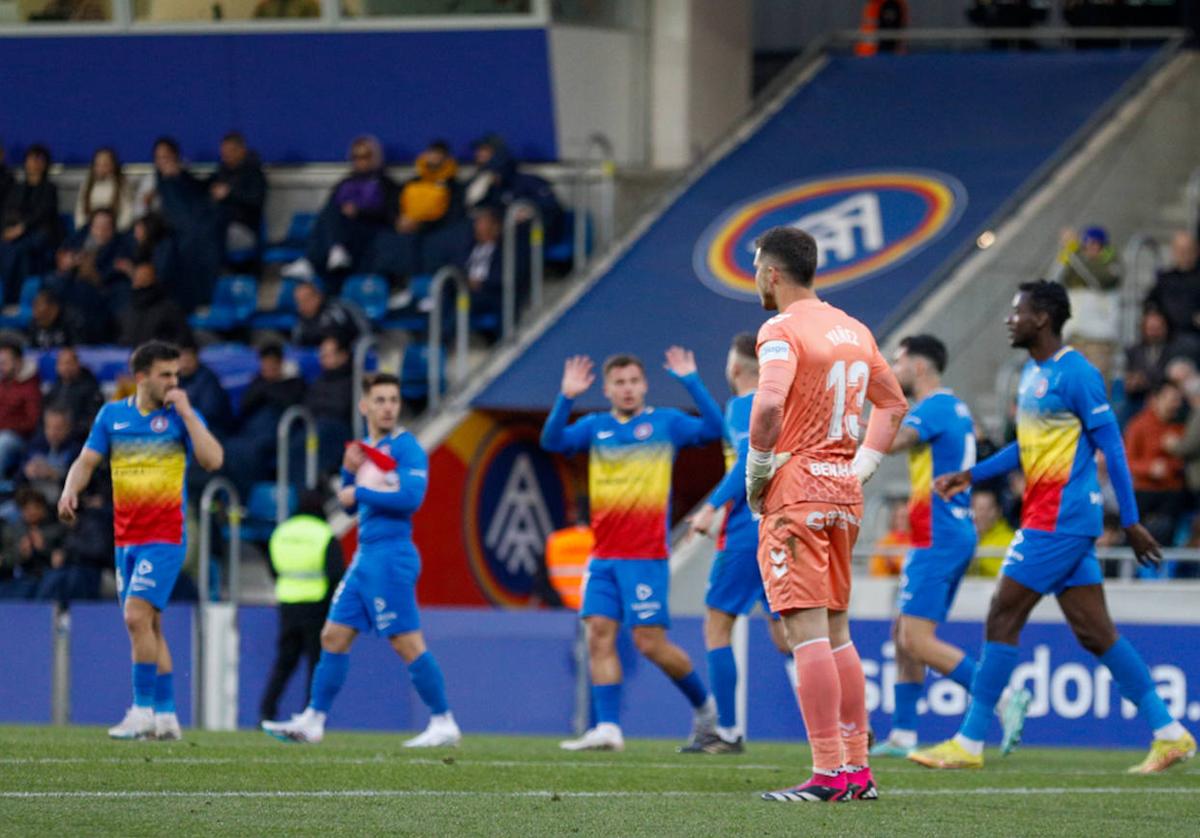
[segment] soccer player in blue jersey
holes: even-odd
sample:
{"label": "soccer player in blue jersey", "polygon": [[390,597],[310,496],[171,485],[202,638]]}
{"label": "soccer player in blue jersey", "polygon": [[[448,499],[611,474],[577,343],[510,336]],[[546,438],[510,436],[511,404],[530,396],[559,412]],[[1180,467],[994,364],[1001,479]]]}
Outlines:
{"label": "soccer player in blue jersey", "polygon": [[1100,373],[1077,351],[1062,343],[1062,327],[1071,315],[1066,290],[1058,284],[1042,281],[1022,284],[1006,321],[1012,346],[1030,351],[1019,385],[1017,441],[972,468],[937,477],[934,491],[947,500],[971,486],[1021,467],[1026,478],[1021,527],[1009,548],[987,618],[985,646],[971,687],[972,701],[955,738],[910,755],[909,759],[927,767],[949,769],[983,767],[983,747],[993,710],[1017,663],[1019,633],[1042,596],[1053,594],[1079,643],[1109,669],[1120,690],[1153,730],[1154,741],[1146,758],[1129,772],[1155,774],[1195,755],[1196,741],[1170,714],[1143,660],[1127,639],[1118,634],[1107,608],[1094,543],[1102,528],[1103,503],[1094,454],[1103,453],[1129,545],[1141,564],[1161,562],[1160,546],[1141,524],[1121,436]]}
{"label": "soccer player in blue jersey", "polygon": [[595,545],[585,574],[581,615],[585,623],[591,671],[593,707],[597,724],[581,737],[561,743],[565,750],[622,750],[624,742],[618,721],[622,673],[615,644],[620,624],[630,626],[635,646],[673,681],[694,708],[691,742],[712,731],[716,723],[715,705],[686,652],[668,640],[668,542],[672,466],[677,449],[719,440],[723,427],[721,411],[700,380],[692,352],[674,346],[666,352],[666,369],[684,384],[699,409],[699,419],[676,409],[657,409],[645,406],[647,387],[643,362],[629,354],[610,357],[603,366],[604,392],[611,405],[611,411],[592,413],[568,425],[574,400],[587,391],[594,381],[593,361],[583,355],[566,359],[560,394],[542,430],[541,444],[546,450],[562,454],[589,453],[589,502]]}
{"label": "soccer player in blue jersey", "polygon": [[726,515],[717,542],[717,553],[712,566],[705,598],[706,610],[704,631],[709,677],[719,719],[716,729],[681,748],[681,752],[718,754],[744,752],[744,738],[737,724],[735,700],[738,672],[732,648],[732,632],[737,616],[751,613],[758,604],[770,615],[769,632],[778,649],[784,654],[790,682],[795,686],[794,662],[779,618],[770,612],[758,564],[758,526],[746,502],[745,477],[751,407],[758,380],[758,364],[755,334],[743,333],[735,337],[727,357],[726,376],[734,395],[726,405],[725,418],[727,461],[734,458],[724,478],[689,523],[692,535],[710,536],[717,511],[726,507]]}
{"label": "soccer player in blue jersey", "polygon": [[896,648],[897,675],[893,690],[894,706],[891,733],[871,750],[871,756],[907,756],[917,745],[917,704],[923,690],[927,665],[969,690],[976,666],[974,659],[959,648],[937,638],[936,627],[946,619],[960,583],[975,554],[976,540],[968,490],[947,501],[932,495],[933,475],[970,468],[975,465],[976,445],[969,407],[942,385],[941,376],[948,360],[945,345],[932,334],[904,337],[894,357],[893,370],[906,396],[915,400],[890,448],[890,453],[908,452],[911,491],[908,505],[913,548],[904,562],[898,599],[900,613],[892,630]]}
{"label": "soccer player in blue jersey", "polygon": [[424,500],[428,477],[428,459],[415,437],[398,425],[401,404],[399,380],[392,374],[378,373],[365,378],[359,408],[367,420],[367,439],[347,447],[343,462],[342,484],[338,499],[347,510],[359,509],[359,547],[356,555],[334,595],[321,637],[322,653],[312,678],[310,706],[287,722],[263,721],[263,732],[285,741],[316,743],[322,740],[327,714],[348,673],[350,648],[359,632],[371,630],[385,638],[406,663],[413,685],[432,716],[425,731],[404,743],[406,747],[442,747],[459,745],[461,734],[448,705],[442,671],[426,645],[420,628],[416,592],[421,560],[412,539],[412,516]]}
{"label": "soccer player in blue jersey", "polygon": [[179,348],[155,340],[136,348],[129,361],[137,387],[135,396],[105,405],[98,413],[84,447],[68,473],[58,507],[59,518],[69,523],[77,515],[79,496],[104,458],[109,460],[113,486],[114,532],[117,588],[132,649],[133,703],[121,723],[107,731],[112,739],[181,739],[174,702],[172,657],[161,624],[161,613],[166,606],[186,556],[186,473],[191,459],[210,472],[222,466],[223,449],[179,385]]}

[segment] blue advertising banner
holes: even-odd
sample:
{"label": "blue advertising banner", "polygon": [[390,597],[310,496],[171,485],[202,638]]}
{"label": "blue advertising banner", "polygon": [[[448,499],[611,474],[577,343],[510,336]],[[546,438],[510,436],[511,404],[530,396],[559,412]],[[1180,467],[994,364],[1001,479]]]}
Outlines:
{"label": "blue advertising banner", "polygon": [[[615,352],[633,352],[646,362],[652,404],[691,408],[684,389],[670,382],[659,360],[667,347],[675,343],[695,350],[703,379],[714,393],[722,393],[725,353],[735,332],[756,331],[766,318],[753,289],[753,240],[771,225],[797,225],[812,232],[822,251],[815,284],[822,297],[878,330],[912,308],[958,252],[976,239],[984,224],[1146,64],[1150,51],[950,54],[834,58],[762,125],[689,186],[592,288],[475,400],[475,407],[493,409],[546,409],[553,402],[565,357],[583,352],[598,361]],[[604,406],[601,388],[595,385],[576,405],[584,411]]]}

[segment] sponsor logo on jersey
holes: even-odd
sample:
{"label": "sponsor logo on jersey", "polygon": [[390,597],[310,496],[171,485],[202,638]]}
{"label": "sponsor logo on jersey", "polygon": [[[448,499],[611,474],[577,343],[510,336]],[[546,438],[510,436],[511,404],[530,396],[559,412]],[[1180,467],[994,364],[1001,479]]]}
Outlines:
{"label": "sponsor logo on jersey", "polygon": [[844,174],[790,183],[744,200],[713,221],[698,240],[693,255],[693,266],[700,280],[717,293],[737,299],[757,301],[753,264],[755,239],[770,227],[787,225],[807,230],[817,241],[819,259],[814,283],[816,288],[828,288],[875,276],[911,257],[949,230],[958,220],[967,203],[965,188],[958,180],[944,173],[916,170],[880,170]]}

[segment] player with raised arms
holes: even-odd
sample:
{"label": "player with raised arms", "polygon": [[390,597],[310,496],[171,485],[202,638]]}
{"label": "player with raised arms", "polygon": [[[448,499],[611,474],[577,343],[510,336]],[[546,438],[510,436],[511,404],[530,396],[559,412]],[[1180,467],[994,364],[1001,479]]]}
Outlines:
{"label": "player with raised arms", "polygon": [[175,712],[172,657],[160,621],[186,557],[186,477],[190,458],[210,472],[222,467],[223,449],[179,385],[179,349],[171,344],[153,340],[134,349],[129,363],[136,383],[136,395],[106,405],[98,412],[82,451],[69,470],[58,505],[58,516],[69,524],[77,514],[80,494],[87,486],[97,466],[107,457],[112,474],[115,554],[117,589],[132,650],[133,703],[122,721],[107,732],[114,739],[178,740],[182,736]]}
{"label": "player with raised arms", "polygon": [[769,609],[757,559],[758,527],[746,503],[745,485],[746,459],[748,454],[750,413],[759,373],[755,335],[743,332],[734,338],[727,357],[726,376],[734,395],[727,403],[725,412],[726,460],[730,463],[727,473],[689,522],[691,535],[710,536],[718,509],[727,509],[717,540],[717,552],[711,568],[705,598],[706,611],[704,629],[709,677],[717,708],[718,724],[714,731],[680,750],[691,753],[743,753],[744,736],[737,726],[736,709],[737,666],[732,647],[732,633],[737,616],[751,613],[759,603],[768,612],[770,637],[786,656],[789,679],[795,687],[795,670],[781,621]]}
{"label": "player with raised arms", "polygon": [[[868,764],[868,725],[863,668],[849,632],[851,556],[863,515],[862,484],[869,480],[892,443],[907,408],[903,393],[869,330],[860,322],[818,298],[812,286],[817,264],[817,244],[809,234],[794,227],[775,227],[756,240],[756,285],[764,309],[780,312],[763,325],[758,335],[759,385],[752,407],[747,473],[747,499],[752,510],[760,513],[759,564],[771,609],[781,614],[796,664],[799,703],[812,750],[813,776],[795,787],[763,793],[764,800],[794,802],[876,799],[879,795]],[[862,414],[867,400],[875,407],[863,435]]]}
{"label": "player with raised arms", "polygon": [[350,648],[359,632],[371,630],[385,638],[406,664],[412,683],[431,715],[426,731],[404,743],[405,747],[445,747],[458,745],[462,736],[448,705],[442,671],[426,645],[420,627],[416,591],[421,559],[412,538],[412,517],[424,500],[428,479],[428,458],[415,437],[399,425],[401,403],[399,378],[391,374],[377,373],[366,376],[358,408],[366,418],[367,438],[348,445],[343,459],[342,486],[337,499],[352,514],[357,506],[359,521],[359,546],[355,558],[335,592],[321,636],[322,653],[312,678],[310,706],[287,722],[263,721],[263,732],[287,742],[320,743],[330,708],[348,673]]}
{"label": "player with raised arms", "polygon": [[670,678],[694,708],[690,745],[712,733],[717,721],[714,703],[686,652],[667,639],[669,583],[668,548],[672,466],[677,449],[720,440],[723,425],[721,410],[701,382],[692,352],[673,346],[666,353],[666,369],[685,386],[700,411],[699,418],[675,409],[646,407],[647,385],[643,363],[632,355],[614,355],[603,363],[603,389],[611,410],[589,414],[568,425],[573,403],[594,383],[593,362],[584,355],[566,359],[560,393],[542,431],[541,444],[548,451],[569,455],[587,451],[590,513],[596,542],[584,578],[581,614],[586,630],[596,725],[579,738],[561,743],[565,750],[623,750],[624,744],[619,718],[622,670],[616,647],[617,633],[622,623],[631,628],[635,647]]}
{"label": "player with raised arms", "polygon": [[[933,335],[913,335],[903,338],[893,358],[893,370],[903,390],[915,402],[891,446],[889,454],[907,451],[911,488],[908,507],[913,546],[904,563],[898,597],[899,614],[892,630],[896,648],[897,677],[894,686],[894,709],[890,734],[872,749],[871,756],[905,756],[916,748],[918,701],[924,691],[925,670],[927,666],[969,690],[976,666],[975,660],[959,648],[937,638],[936,627],[946,619],[962,579],[974,557],[977,540],[968,491],[946,502],[932,493],[933,475],[974,466],[977,453],[970,408],[941,383],[948,355],[945,345]],[[1016,701],[1029,697],[1025,692]]]}
{"label": "player with raised arms", "polygon": [[986,640],[971,690],[971,702],[958,733],[950,740],[908,756],[910,760],[934,769],[982,768],[984,742],[995,705],[1017,664],[1019,635],[1035,605],[1046,595],[1054,595],[1079,643],[1109,669],[1123,696],[1134,704],[1153,731],[1154,741],[1146,758],[1129,772],[1154,774],[1195,755],[1196,740],[1171,716],[1141,656],[1127,639],[1119,635],[1107,608],[1094,542],[1102,530],[1103,500],[1096,468],[1096,451],[1103,453],[1129,545],[1140,563],[1155,564],[1161,560],[1160,546],[1141,524],[1121,435],[1100,372],[1062,339],[1062,330],[1071,313],[1067,292],[1061,285],[1043,280],[1021,284],[1006,321],[1012,346],[1030,352],[1018,388],[1017,440],[972,468],[938,476],[933,487],[945,500],[953,498],[975,482],[989,480],[1019,468],[1026,476],[1021,525],[1008,550],[986,622]]}

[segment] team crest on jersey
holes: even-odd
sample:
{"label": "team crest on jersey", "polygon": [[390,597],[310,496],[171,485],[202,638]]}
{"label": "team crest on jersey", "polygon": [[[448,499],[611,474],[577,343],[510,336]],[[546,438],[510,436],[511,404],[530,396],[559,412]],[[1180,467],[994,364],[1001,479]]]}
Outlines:
{"label": "team crest on jersey", "polygon": [[501,427],[485,440],[471,464],[466,493],[466,507],[463,521],[470,568],[485,595],[497,605],[520,607],[528,603],[543,561],[547,535],[564,525],[569,498],[570,481],[558,462],[539,447],[537,430],[526,427]]}
{"label": "team crest on jersey", "polygon": [[157,433],[162,433],[168,428],[168,420],[163,416],[155,416],[150,423],[151,430]]}
{"label": "team crest on jersey", "polygon": [[967,203],[965,189],[958,180],[944,173],[919,170],[878,170],[794,182],[744,200],[712,222],[697,242],[692,258],[699,279],[716,292],[735,299],[757,301],[753,266],[755,238],[771,227],[787,225],[804,229],[817,239],[819,257],[814,286],[823,289],[875,276],[911,257],[949,230],[958,220]]}
{"label": "team crest on jersey", "polygon": [[1037,398],[1041,398],[1045,396],[1048,391],[1049,383],[1047,379],[1043,378],[1036,383],[1034,390],[1034,396]]}
{"label": "team crest on jersey", "polygon": [[652,424],[648,422],[644,422],[635,427],[633,433],[636,439],[640,440],[644,440],[649,438],[653,432],[653,428]]}

